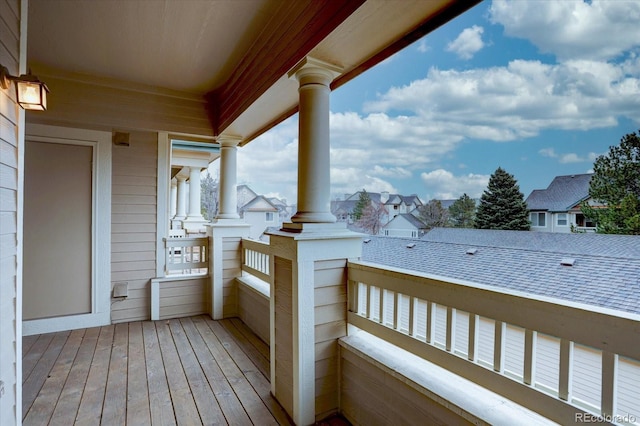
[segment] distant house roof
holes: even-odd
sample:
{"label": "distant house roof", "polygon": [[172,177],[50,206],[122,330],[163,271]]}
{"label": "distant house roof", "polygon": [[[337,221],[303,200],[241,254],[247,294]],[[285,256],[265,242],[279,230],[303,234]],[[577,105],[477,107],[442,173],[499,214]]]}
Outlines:
{"label": "distant house roof", "polygon": [[250,201],[242,206],[239,211],[244,212],[250,211],[251,212],[276,212],[280,210],[269,200],[265,196],[259,195],[254,198]]}
{"label": "distant house roof", "polygon": [[[372,202],[377,204],[392,205],[398,205],[403,203],[407,205],[411,205],[415,204],[420,205],[423,203],[415,193],[408,196],[404,196],[399,194],[384,194],[389,197],[383,202],[383,197],[381,193],[367,192],[368,195]],[[340,200],[332,201],[332,206],[336,207],[334,213],[337,209],[341,209],[346,212],[352,212],[359,198],[362,191],[359,191],[346,197],[345,200]]]}
{"label": "distant house roof", "polygon": [[[407,250],[407,239],[388,237],[367,237],[371,240],[363,246],[363,260],[471,282],[483,285],[487,285],[635,313],[640,313],[640,238],[636,236],[590,234],[564,234],[448,228],[435,228],[420,239],[411,239],[417,244],[412,248]],[[573,266],[563,266],[560,261],[568,257],[575,259]],[[472,256],[466,252],[471,248],[477,249]]]}
{"label": "distant house roof", "polygon": [[567,211],[589,197],[589,184],[592,174],[580,174],[576,175],[556,176],[546,190],[533,190],[526,200],[527,206],[529,210],[543,210],[553,212],[558,212]]}
{"label": "distant house roof", "polygon": [[387,227],[390,224],[395,221],[401,220],[403,219],[407,221],[411,225],[417,229],[427,229],[427,226],[419,219],[411,213],[403,213],[396,216],[386,225],[383,228]]}

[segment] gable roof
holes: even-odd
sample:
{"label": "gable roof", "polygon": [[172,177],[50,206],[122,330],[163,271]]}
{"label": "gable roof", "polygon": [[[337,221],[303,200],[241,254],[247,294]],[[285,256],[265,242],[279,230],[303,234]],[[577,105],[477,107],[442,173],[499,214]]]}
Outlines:
{"label": "gable roof", "polygon": [[592,174],[579,174],[577,175],[568,175],[555,177],[548,187],[544,189],[533,190],[526,200],[527,206],[529,210],[544,210],[552,212],[560,212],[569,210],[577,204],[589,197],[589,184]]}
{"label": "gable roof", "polygon": [[382,228],[386,228],[390,224],[395,221],[404,220],[417,229],[427,229],[427,226],[419,219],[411,213],[403,213],[396,216]]}
{"label": "gable roof", "polygon": [[[520,291],[542,296],[557,298],[640,314],[640,237],[634,236],[589,234],[560,234],[519,231],[503,231],[449,228],[436,228],[429,232],[421,239],[410,239],[417,244],[411,250],[406,247],[408,239],[389,237],[367,237],[371,240],[363,246],[363,260],[481,284]],[[576,258],[574,266],[563,266],[560,261],[566,257]],[[469,248],[478,248],[474,255],[466,254]]]}
{"label": "gable roof", "polygon": [[240,208],[240,212],[245,212],[249,211],[254,212],[275,212],[279,211],[277,207],[267,198],[261,195],[254,198]]}

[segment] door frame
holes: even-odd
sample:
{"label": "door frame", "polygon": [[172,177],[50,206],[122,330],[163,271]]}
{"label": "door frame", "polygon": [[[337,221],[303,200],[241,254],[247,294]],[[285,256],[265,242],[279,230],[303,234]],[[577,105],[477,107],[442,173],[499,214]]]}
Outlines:
{"label": "door frame", "polygon": [[[23,336],[58,331],[107,325],[111,323],[110,301],[111,285],[111,167],[112,160],[111,149],[112,134],[108,132],[34,124],[27,124],[25,132],[25,144],[30,141],[89,146],[93,147],[92,172],[93,176],[92,183],[91,267],[91,312],[85,314],[22,321]],[[28,303],[23,298],[22,303]]]}

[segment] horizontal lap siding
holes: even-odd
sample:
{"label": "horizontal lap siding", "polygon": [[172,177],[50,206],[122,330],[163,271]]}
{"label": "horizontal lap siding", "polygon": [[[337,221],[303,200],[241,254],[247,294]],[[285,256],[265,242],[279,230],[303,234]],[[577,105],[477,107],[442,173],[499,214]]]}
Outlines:
{"label": "horizontal lap siding", "polygon": [[238,316],[238,305],[237,286],[235,281],[236,277],[241,276],[241,238],[232,237],[224,238],[223,245],[223,315],[225,318]]}
{"label": "horizontal lap siding", "polygon": [[150,279],[156,276],[156,240],[157,148],[157,134],[148,132],[131,132],[130,137],[130,146],[113,146],[112,179],[112,190],[111,283],[128,282],[129,294],[127,299],[112,303],[112,323],[150,319]]}
{"label": "horizontal lap siding", "polygon": [[341,385],[340,394],[341,412],[353,425],[370,425],[411,424],[456,425],[469,424],[465,420],[391,375],[345,348],[340,347],[340,356]]}
{"label": "horizontal lap siding", "polygon": [[292,274],[293,268],[290,260],[279,257],[275,257],[274,262],[274,275],[277,285],[271,296],[275,298],[275,337],[276,345],[274,362],[276,371],[275,375],[276,397],[285,410],[289,413],[293,413],[293,379],[292,374],[293,370],[292,315]]}
{"label": "horizontal lap siding", "polygon": [[265,342],[269,345],[270,337],[270,304],[269,297],[262,294],[237,281],[238,295],[238,307],[240,319],[255,333]]}
{"label": "horizontal lap siding", "polygon": [[164,282],[160,284],[159,319],[166,319],[198,315],[203,314],[208,312],[208,282],[210,278],[205,277],[171,282]]}
{"label": "horizontal lap siding", "polygon": [[339,405],[337,389],[339,385],[338,366],[339,360],[337,339],[346,335],[346,311],[347,307],[346,280],[346,260],[331,260],[315,262],[314,292],[315,306],[315,335],[316,353],[320,352],[320,356],[316,357],[315,375],[316,397],[316,418],[322,418],[334,411],[336,411]]}
{"label": "horizontal lap siding", "polygon": [[[18,111],[12,84],[8,90],[0,90],[0,316],[0,378],[4,383],[4,393],[0,398],[0,424],[18,424],[16,383],[18,374],[17,367],[16,311],[18,286],[17,271],[18,237],[17,233],[18,203],[18,136],[19,132]],[[0,64],[7,67],[11,74],[18,75],[20,34],[20,0],[0,0]]]}

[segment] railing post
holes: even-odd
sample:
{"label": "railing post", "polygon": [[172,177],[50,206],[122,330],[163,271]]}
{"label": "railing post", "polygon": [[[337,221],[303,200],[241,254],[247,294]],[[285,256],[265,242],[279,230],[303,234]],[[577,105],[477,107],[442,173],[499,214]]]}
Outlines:
{"label": "railing post", "polygon": [[[207,226],[207,234],[209,238],[209,264],[210,286],[210,315],[214,320],[236,315],[237,307],[237,290],[235,282],[235,278],[241,275],[242,266],[241,239],[250,236],[250,225],[239,221],[228,220],[214,223]],[[227,287],[229,293],[225,298],[224,291]]]}
{"label": "railing post", "polygon": [[[347,301],[344,296],[347,288],[347,260],[360,257],[362,248],[362,236],[348,231],[343,223],[333,224],[303,224],[299,232],[283,230],[270,233],[272,276],[271,309],[272,316],[271,331],[271,376],[272,391],[277,399],[297,424],[309,424],[338,410],[339,372],[339,354],[338,339],[347,334]],[[316,380],[335,385],[316,388]],[[316,376],[316,365],[323,365],[322,376]],[[358,291],[353,288],[359,284],[353,283],[351,291],[353,296],[357,298]],[[326,295],[320,299],[316,299],[316,291]],[[357,311],[356,299],[350,309]],[[366,309],[371,314],[371,307]]]}

